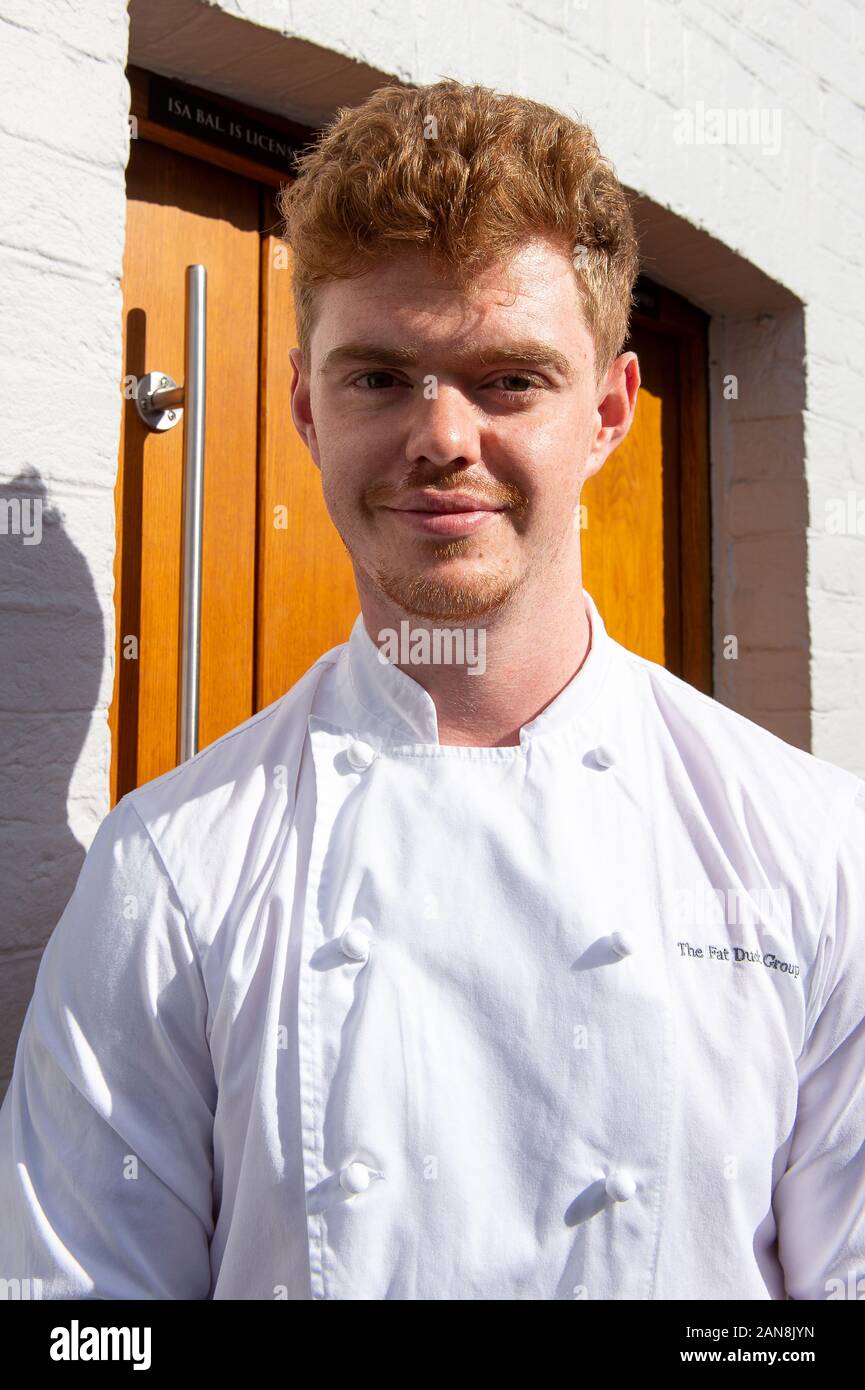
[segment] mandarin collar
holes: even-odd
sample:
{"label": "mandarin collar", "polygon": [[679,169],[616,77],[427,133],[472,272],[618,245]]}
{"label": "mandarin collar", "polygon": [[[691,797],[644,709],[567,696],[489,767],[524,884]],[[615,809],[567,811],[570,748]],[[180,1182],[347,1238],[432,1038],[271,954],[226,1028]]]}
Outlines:
{"label": "mandarin collar", "polygon": [[[360,612],[353,626],[347,646],[347,660],[343,667],[343,696],[361,725],[385,739],[398,743],[433,745],[439,744],[437,713],[433,698],[416,680],[388,660],[381,660],[379,648],[368,633]],[[582,594],[591,632],[590,649],[580,669],[541,713],[520,728],[520,745],[524,746],[533,739],[572,725],[582,714],[597,692],[608,668],[614,644],[588,591],[583,589]]]}

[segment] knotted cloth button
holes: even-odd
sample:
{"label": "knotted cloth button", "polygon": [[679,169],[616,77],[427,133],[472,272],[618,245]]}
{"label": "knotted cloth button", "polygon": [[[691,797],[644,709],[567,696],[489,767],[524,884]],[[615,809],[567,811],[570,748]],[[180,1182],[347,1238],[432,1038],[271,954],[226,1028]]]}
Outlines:
{"label": "knotted cloth button", "polygon": [[625,1201],[631,1198],[636,1191],[636,1183],[630,1174],[621,1169],[610,1174],[607,1178],[605,1184],[606,1193],[613,1201]]}
{"label": "knotted cloth button", "polygon": [[615,953],[620,956],[626,956],[633,953],[636,948],[636,944],[634,936],[630,933],[623,931],[617,929],[611,933],[609,938],[610,944]]}
{"label": "knotted cloth button", "polygon": [[342,933],[339,939],[340,948],[347,957],[357,961],[364,961],[369,957],[370,949],[370,939],[363,930],[355,926],[349,926]]}
{"label": "knotted cloth button", "polygon": [[376,758],[375,750],[368,744],[361,740],[353,740],[347,750],[347,757],[350,765],[354,770],[361,771],[366,770]]}
{"label": "knotted cloth button", "polygon": [[596,764],[602,768],[610,768],[616,761],[616,754],[614,749],[608,744],[601,744],[596,747],[593,752],[593,756]]}
{"label": "knotted cloth button", "polygon": [[341,1170],[339,1176],[339,1182],[344,1191],[352,1195],[356,1195],[364,1192],[369,1188],[371,1177],[371,1172],[365,1165],[359,1162],[352,1162]]}

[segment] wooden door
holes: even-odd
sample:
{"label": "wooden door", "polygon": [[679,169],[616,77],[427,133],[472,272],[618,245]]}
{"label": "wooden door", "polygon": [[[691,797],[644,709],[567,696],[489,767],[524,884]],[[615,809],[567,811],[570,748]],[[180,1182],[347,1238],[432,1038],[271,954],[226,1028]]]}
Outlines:
{"label": "wooden door", "polygon": [[183,381],[185,266],[201,262],[208,271],[206,433],[202,581],[200,744],[202,748],[289,689],[322,652],[347,638],[359,608],[350,562],[324,505],[318,473],[295,431],[289,414],[290,348],[296,343],[286,246],[278,239],[271,187],[146,139],[134,141],[127,173],[127,231],[124,270],[124,404],[115,502],[117,523],[115,568],[116,678],[109,718],[112,732],[111,804],[125,792],[175,766],[180,654],[182,427],[154,434],[142,424],[131,396],[134,383],[146,372],[160,370]]}
{"label": "wooden door", "polygon": [[184,371],[185,266],[199,261],[208,267],[207,420],[202,586],[201,739],[203,745],[251,714],[254,630],[258,384],[258,323],[259,197],[257,185],[228,172],[143,140],[133,142],[127,178],[128,204],[124,278],[124,406],[116,498],[117,548],[115,563],[116,679],[110,718],[113,740],[112,776],[114,797],[176,765],[181,540],[182,424],[165,433],[150,433],[140,420],[128,386],[148,371],[162,370],[182,383]]}
{"label": "wooden door", "polygon": [[[208,269],[207,408],[202,592],[201,747],[285,693],[324,651],[346,640],[359,609],[351,563],[324,505],[320,476],[290,421],[288,349],[295,345],[289,253],[279,237],[273,190],[282,179],[205,145],[142,121],[147,137],[134,140],[128,172],[128,213],[124,276],[124,383],[157,369],[183,381],[185,266],[201,261]],[[667,291],[643,281],[630,346],[639,353],[643,385],[632,433],[582,492],[588,524],[583,532],[584,578],[614,638],[710,690],[708,499],[705,404],[705,317]],[[124,402],[116,501],[118,542],[115,565],[116,677],[112,708],[112,800],[176,765],[180,593],[182,425],[161,435],[147,432],[130,398]]]}
{"label": "wooden door", "polygon": [[637,352],[642,380],[634,422],[628,436],[583,488],[582,546],[584,585],[595,599],[609,633],[630,650],[664,666],[711,694],[711,579],[709,525],[710,512],[707,407],[707,317],[673,292],[641,278],[636,294],[638,304],[625,350]]}

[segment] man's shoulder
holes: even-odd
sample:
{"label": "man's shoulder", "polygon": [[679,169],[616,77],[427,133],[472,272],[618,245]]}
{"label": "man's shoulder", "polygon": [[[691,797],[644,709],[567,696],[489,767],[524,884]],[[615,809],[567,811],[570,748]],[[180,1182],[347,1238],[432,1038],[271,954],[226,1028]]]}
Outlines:
{"label": "man's shoulder", "polygon": [[341,644],[322,655],[285,694],[226,732],[183,763],[127,793],[119,804],[135,814],[156,839],[170,826],[175,838],[188,831],[210,829],[215,818],[225,818],[227,813],[237,820],[250,813],[250,800],[260,804],[269,794],[285,802],[287,791],[293,792],[293,782],[307,730],[308,717],[320,682],[326,672],[336,664],[346,644]]}
{"label": "man's shoulder", "polygon": [[683,774],[708,793],[718,791],[727,799],[775,811],[783,819],[794,815],[798,823],[818,823],[825,814],[843,815],[843,808],[865,792],[865,783],[856,773],[794,745],[761,724],[699,690],[665,668],[616,644],[631,678],[648,708],[648,715],[662,739],[675,754]]}

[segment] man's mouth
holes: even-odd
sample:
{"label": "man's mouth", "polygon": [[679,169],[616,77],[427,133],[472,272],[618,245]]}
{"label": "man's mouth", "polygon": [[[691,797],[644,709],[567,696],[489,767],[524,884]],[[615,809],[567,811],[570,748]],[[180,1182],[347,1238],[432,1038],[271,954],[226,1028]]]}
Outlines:
{"label": "man's mouth", "polygon": [[412,493],[402,502],[384,508],[400,523],[434,535],[453,536],[469,534],[491,523],[497,514],[505,510],[504,505],[468,493],[454,492],[444,493]]}
{"label": "man's mouth", "polygon": [[501,510],[503,505],[466,492],[434,492],[428,493],[420,492],[408,495],[402,503],[394,505],[393,510],[410,510],[418,512],[430,512],[445,513]]}

